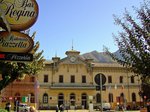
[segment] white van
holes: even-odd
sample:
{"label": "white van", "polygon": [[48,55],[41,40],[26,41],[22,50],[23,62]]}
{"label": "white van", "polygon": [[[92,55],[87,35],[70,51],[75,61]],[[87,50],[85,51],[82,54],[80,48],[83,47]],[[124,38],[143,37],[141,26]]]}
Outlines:
{"label": "white van", "polygon": [[111,108],[111,107],[110,103],[103,103],[103,105],[102,105],[104,112],[106,110],[110,110]]}
{"label": "white van", "polygon": [[[106,110],[110,110],[111,108],[111,107],[110,103],[104,102],[103,101],[102,107],[104,111]],[[98,104],[97,103],[96,110],[101,110],[101,106],[102,105]]]}

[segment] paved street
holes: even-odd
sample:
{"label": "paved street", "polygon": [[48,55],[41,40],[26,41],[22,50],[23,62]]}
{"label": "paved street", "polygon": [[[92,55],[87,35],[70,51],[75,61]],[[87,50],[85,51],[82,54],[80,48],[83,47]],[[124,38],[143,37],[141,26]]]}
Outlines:
{"label": "paved street", "polygon": [[[91,112],[88,110],[66,110],[63,112]],[[56,110],[37,110],[37,112],[56,112]],[[102,111],[105,112],[122,112],[122,111],[118,111],[113,110],[109,111]],[[140,110],[136,111],[123,111],[125,112],[140,112]],[[101,112],[99,111],[90,111],[93,112]],[[141,112],[145,112],[147,111],[143,111]],[[4,112],[2,111],[0,111],[0,112]],[[15,111],[10,111],[13,112]]]}
{"label": "paved street", "polygon": [[[91,112],[88,110],[66,110],[63,112]],[[40,110],[37,112],[56,112],[56,110]],[[140,112],[140,110],[136,111],[123,111],[126,112]],[[123,112],[121,111],[117,111],[111,110],[113,111],[108,111],[111,112]],[[101,112],[99,111],[90,111],[93,112]],[[102,111],[105,112],[109,112],[107,111]]]}

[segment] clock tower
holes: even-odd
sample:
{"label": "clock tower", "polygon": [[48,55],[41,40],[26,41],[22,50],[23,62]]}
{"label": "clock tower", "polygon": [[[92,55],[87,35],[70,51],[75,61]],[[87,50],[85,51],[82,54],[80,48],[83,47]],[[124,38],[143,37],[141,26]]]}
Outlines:
{"label": "clock tower", "polygon": [[81,52],[71,49],[73,50],[66,51],[66,53],[65,53],[71,62],[74,63],[79,55],[80,53]]}

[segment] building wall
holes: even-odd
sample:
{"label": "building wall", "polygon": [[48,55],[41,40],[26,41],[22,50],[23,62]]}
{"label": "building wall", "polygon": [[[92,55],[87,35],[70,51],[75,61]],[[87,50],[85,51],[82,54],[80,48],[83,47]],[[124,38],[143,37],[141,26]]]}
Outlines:
{"label": "building wall", "polygon": [[[131,82],[131,76],[135,75],[120,65],[116,63],[96,63],[90,60],[82,59],[76,51],[68,51],[67,53],[67,57],[61,59],[57,57],[54,57],[52,61],[45,61],[45,65],[44,69],[36,76],[38,82],[32,80],[32,77],[26,76],[24,80],[20,81],[16,81],[4,89],[1,94],[1,97],[7,97],[7,98],[9,102],[9,97],[10,97],[14,98],[11,100],[12,104],[16,96],[16,93],[19,93],[20,97],[27,96],[32,93],[33,94],[34,102],[26,102],[32,105],[36,103],[38,107],[43,108],[49,109],[53,107],[56,107],[56,105],[61,105],[62,103],[69,107],[72,105],[76,106],[80,108],[83,106],[86,108],[88,108],[90,102],[94,104],[95,106],[100,104],[99,100],[97,96],[102,94],[102,101],[110,102],[112,106],[115,106],[117,102],[118,103],[122,104],[135,102],[133,100],[133,93],[135,93],[136,98],[136,102],[140,102],[140,98],[138,94],[140,88],[140,84],[139,77],[134,77],[134,83]],[[106,81],[104,85],[107,89],[102,91],[96,89],[97,84],[95,82],[95,76],[100,73],[102,74],[106,77]],[[75,78],[75,82],[71,84],[71,78],[72,74]],[[82,81],[82,76],[86,76],[86,81],[84,84]],[[59,82],[59,76],[62,75],[63,77],[63,82]],[[120,76],[124,77],[123,78],[123,82],[121,84],[120,81]],[[112,82],[108,82],[108,77],[112,77]],[[74,62],[74,60],[70,60],[73,55],[76,58]],[[112,96],[112,100],[110,101],[109,95],[111,92]],[[47,76],[46,82],[44,82],[44,77]],[[36,89],[34,84],[38,84],[39,86],[36,85]],[[123,98],[122,99],[121,94],[123,94]]]}
{"label": "building wall", "polygon": [[[40,92],[39,101],[41,106],[46,106],[46,105],[50,106],[54,106],[59,104],[59,94],[62,93],[64,97],[62,102],[66,105],[70,105],[71,101],[70,100],[70,95],[71,93],[75,94],[75,104],[80,107],[83,105],[82,102],[82,94],[86,94],[86,98],[87,108],[88,106],[90,101],[91,101],[89,97],[92,97],[92,103],[94,103],[94,105],[98,104],[101,102],[97,102],[97,98],[96,96],[97,94],[101,94],[100,90],[97,91],[96,89],[95,76],[100,73],[102,73],[106,78],[106,82],[104,85],[106,86],[106,90],[102,91],[102,102],[103,101],[109,102],[113,105],[117,105],[115,104],[119,102],[121,104],[126,103],[130,103],[134,102],[132,98],[134,96],[131,94],[135,93],[136,98],[136,102],[140,102],[140,98],[138,94],[140,88],[140,83],[138,79],[138,77],[134,77],[134,83],[131,83],[131,78],[134,74],[130,72],[126,69],[120,65],[116,63],[101,63],[87,62],[77,56],[77,60],[73,63],[69,61],[70,56],[67,56],[67,57],[63,59],[58,61],[58,62],[55,66],[50,63],[49,64],[49,69],[46,67],[48,70],[43,70],[38,76],[39,81],[41,86],[40,87]],[[44,78],[43,74],[48,74],[49,81],[44,86],[43,78]],[[48,103],[43,103],[43,96],[45,93],[48,94]],[[70,79],[71,75],[75,75],[75,82],[71,84]],[[82,75],[86,75],[86,83],[82,83]],[[62,84],[59,81],[59,75],[62,75],[64,79]],[[109,96],[110,92],[113,96],[113,101],[111,102],[109,100]],[[110,84],[108,81],[108,77],[110,76],[112,77],[112,81]],[[123,82],[121,84],[120,81],[120,76],[124,77],[123,78]],[[121,99],[121,94],[123,93],[124,95],[124,100]],[[81,88],[84,84],[88,85],[88,86]],[[119,96],[120,100],[117,100]]]}

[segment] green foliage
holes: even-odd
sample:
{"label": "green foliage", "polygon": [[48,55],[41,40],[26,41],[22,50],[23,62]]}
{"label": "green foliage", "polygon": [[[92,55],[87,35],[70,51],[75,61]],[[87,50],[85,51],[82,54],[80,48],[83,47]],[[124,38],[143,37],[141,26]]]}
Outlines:
{"label": "green foliage", "polygon": [[[31,62],[16,62],[4,61],[0,61],[0,75],[2,75],[2,80],[0,80],[0,91],[4,88],[10,83],[17,79],[25,79],[23,78],[27,75],[36,75],[44,66],[43,61],[44,63],[44,57],[42,55],[43,51],[39,51],[38,53],[39,43],[40,42],[36,42],[34,46],[34,47],[30,53],[33,54],[33,61]],[[8,31],[10,32],[11,30],[9,24],[6,19],[2,10],[0,8],[0,31]],[[21,32],[24,33],[28,35],[29,35],[30,30],[26,30],[26,31]],[[36,32],[34,32],[31,37],[34,40]]]}
{"label": "green foliage", "polygon": [[[2,90],[4,88],[10,83],[17,79],[25,79],[23,78],[27,75],[36,75],[42,68],[43,70],[44,64],[43,65],[44,59],[44,57],[42,55],[43,51],[38,51],[39,46],[39,42],[35,42],[37,43],[35,44],[33,50],[31,52],[33,55],[33,61],[31,62],[17,62],[13,61],[15,62],[5,61],[0,61],[0,73],[2,76],[2,80],[0,80],[0,90]],[[35,33],[33,33],[32,38],[33,40],[35,36]],[[24,33],[26,33],[25,31]]]}
{"label": "green foliage", "polygon": [[142,95],[140,94],[143,99],[145,95],[146,97],[147,95],[147,99],[150,99],[150,56],[150,1],[147,1],[145,0],[143,4],[142,3],[140,8],[137,8],[133,7],[136,15],[138,16],[135,17],[131,16],[131,15],[126,9],[122,18],[118,18],[117,16],[114,16],[115,22],[117,25],[121,26],[122,30],[121,32],[118,32],[118,35],[113,35],[115,39],[118,46],[121,57],[122,58],[119,58],[110,52],[109,51],[106,47],[105,51],[107,52],[108,56],[109,55],[116,61],[136,74],[141,76],[142,86]]}
{"label": "green foliage", "polygon": [[108,49],[106,49],[106,52],[115,60],[122,65],[128,68],[135,73],[142,76],[142,80],[143,80],[148,77],[150,77],[150,8],[150,1],[144,1],[140,8],[133,7],[134,10],[136,15],[138,16],[134,17],[126,10],[122,18],[118,18],[117,16],[114,16],[115,22],[117,25],[121,26],[122,30],[121,32],[118,32],[118,35],[113,35],[118,46],[119,47],[119,51],[122,57],[122,59],[117,58],[117,57],[108,51]]}
{"label": "green foliage", "polygon": [[0,109],[0,112],[8,112],[8,111],[4,109]]}

